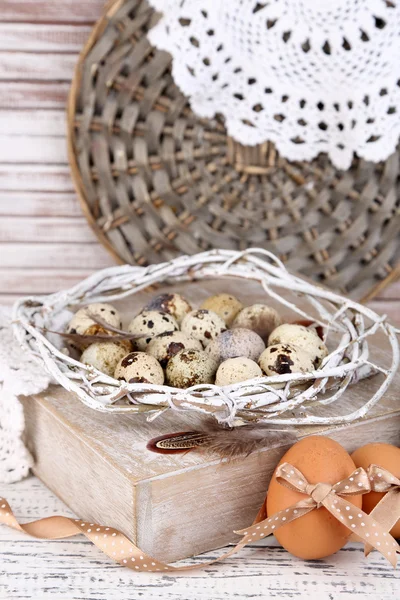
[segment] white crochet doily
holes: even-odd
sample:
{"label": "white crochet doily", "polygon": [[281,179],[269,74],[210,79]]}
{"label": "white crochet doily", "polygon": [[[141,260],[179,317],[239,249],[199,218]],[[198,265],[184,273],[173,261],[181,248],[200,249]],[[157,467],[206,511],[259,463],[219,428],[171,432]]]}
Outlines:
{"label": "white crochet doily", "polygon": [[269,140],[275,143],[280,153],[290,160],[310,160],[325,151],[338,168],[349,168],[354,152],[367,160],[378,161],[386,159],[395,149],[400,133],[400,0],[215,0],[149,0],[155,9],[163,13],[162,19],[149,33],[150,43],[172,54],[174,80],[188,98],[194,111],[203,117],[211,118],[217,113],[224,115],[228,134],[243,144],[253,145]]}
{"label": "white crochet doily", "polygon": [[22,406],[18,399],[18,395],[29,395],[41,392],[49,386],[50,378],[44,369],[42,363],[37,361],[28,350],[23,351],[14,337],[11,327],[10,312],[4,309],[0,309],[0,482],[9,483],[20,480],[27,475],[32,464],[32,459],[21,439],[24,429],[24,414]]}

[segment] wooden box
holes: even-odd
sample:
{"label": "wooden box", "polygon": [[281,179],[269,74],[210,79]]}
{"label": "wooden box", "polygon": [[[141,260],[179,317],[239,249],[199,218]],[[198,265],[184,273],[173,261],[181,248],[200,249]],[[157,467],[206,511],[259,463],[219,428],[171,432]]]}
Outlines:
{"label": "wooden box", "polygon": [[[44,393],[23,400],[26,416],[26,441],[35,459],[34,473],[82,519],[118,528],[146,552],[164,561],[171,561],[187,557],[222,546],[237,539],[233,530],[245,527],[252,522],[264,498],[270,477],[277,462],[286,450],[286,446],[273,447],[232,463],[222,463],[193,452],[183,455],[159,455],[146,450],[148,439],[165,433],[193,428],[193,416],[188,413],[168,413],[149,423],[144,415],[106,415],[87,408],[62,388],[54,386]],[[301,427],[299,436],[319,433],[333,437],[350,451],[373,440],[400,445],[400,373],[388,393],[363,420],[344,427]],[[380,380],[379,376],[349,388],[342,403],[344,412],[349,412],[370,397]],[[198,302],[216,290],[237,290],[237,282],[212,282],[173,286]],[[239,296],[248,304],[266,299],[258,288],[247,282]],[[125,302],[124,311],[130,316],[154,291]],[[373,351],[383,354],[386,350],[379,343]],[[334,408],[326,406],[323,414],[327,414]]]}

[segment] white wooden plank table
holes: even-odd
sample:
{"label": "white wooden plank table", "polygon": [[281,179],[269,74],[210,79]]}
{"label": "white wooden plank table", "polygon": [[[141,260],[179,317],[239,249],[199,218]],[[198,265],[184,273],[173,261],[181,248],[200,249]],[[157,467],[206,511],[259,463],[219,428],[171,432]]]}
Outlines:
{"label": "white wooden plank table", "polygon": [[[55,542],[37,541],[3,526],[0,530],[0,599],[66,600],[209,600],[254,599],[275,598],[284,599],[307,598],[313,600],[353,600],[356,596],[368,600],[394,600],[400,598],[400,569],[393,570],[383,557],[374,552],[365,560],[361,544],[351,544],[330,558],[316,561],[303,561],[293,557],[276,545],[269,547],[248,547],[222,563],[183,574],[137,573],[114,564],[83,536]],[[45,516],[60,514],[73,517],[72,512],[33,476],[26,480],[13,485],[0,485],[0,494],[9,500],[17,517],[24,522]],[[215,558],[221,551],[215,551],[203,556],[195,561]]]}
{"label": "white wooden plank table", "polygon": [[[65,107],[70,81],[79,50],[101,12],[104,0],[0,0],[0,303],[10,304],[22,294],[51,292],[74,284],[94,270],[112,265],[112,259],[97,241],[83,217],[73,188],[66,157],[65,128]],[[113,564],[82,537],[59,542],[36,541],[4,527],[0,527],[0,599],[69,600],[131,600],[163,598],[167,600],[253,598],[312,598],[349,600],[355,596],[381,600],[400,598],[400,569],[395,572],[376,552],[364,561],[360,545],[349,546],[328,560],[304,562],[291,557],[281,548],[246,548],[240,554],[218,565],[183,575],[162,575],[133,573]],[[30,478],[13,486],[0,485],[0,495],[8,498],[19,519],[26,521],[54,514],[71,515],[70,511],[35,478]],[[371,305],[400,323],[400,283],[385,290]]]}

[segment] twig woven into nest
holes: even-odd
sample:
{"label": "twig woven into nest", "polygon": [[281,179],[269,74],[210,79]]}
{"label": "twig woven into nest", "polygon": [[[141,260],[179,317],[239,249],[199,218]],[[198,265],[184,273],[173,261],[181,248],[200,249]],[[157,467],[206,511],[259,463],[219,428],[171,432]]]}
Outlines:
{"label": "twig woven into nest", "polygon": [[[382,397],[394,376],[399,363],[399,347],[395,328],[370,309],[291,274],[275,256],[262,249],[249,249],[242,252],[226,250],[215,250],[192,256],[182,256],[169,262],[146,267],[132,266],[112,267],[96,273],[69,290],[42,297],[25,298],[15,302],[13,314],[15,334],[19,340],[40,358],[55,380],[68,390],[75,393],[81,401],[91,408],[105,412],[121,413],[150,412],[149,418],[154,418],[168,408],[175,410],[193,410],[214,417],[221,423],[232,425],[261,421],[284,425],[325,424],[347,423],[364,416]],[[50,329],[55,318],[62,316],[67,307],[84,303],[114,301],[130,296],[158,282],[198,281],[225,277],[258,281],[265,293],[267,303],[269,297],[288,308],[301,318],[311,320],[322,326],[327,335],[334,334],[339,340],[335,348],[324,360],[318,370],[303,374],[296,373],[263,377],[223,387],[211,384],[197,385],[184,390],[162,385],[121,382],[64,354],[43,334],[42,327]],[[377,373],[383,374],[383,381],[365,404],[347,415],[313,415],[308,407],[331,405],[340,406],[340,399],[349,385]],[[368,339],[378,331],[385,335],[391,351],[391,363],[388,368],[371,359]],[[307,301],[308,308],[304,309],[288,298],[293,295]]]}

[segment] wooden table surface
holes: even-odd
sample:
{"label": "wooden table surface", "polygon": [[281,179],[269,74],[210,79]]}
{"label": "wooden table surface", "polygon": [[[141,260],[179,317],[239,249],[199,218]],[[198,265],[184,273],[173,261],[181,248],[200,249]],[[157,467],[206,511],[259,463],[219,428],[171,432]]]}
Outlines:
{"label": "wooden table surface", "polygon": [[[94,236],[82,215],[72,184],[68,167],[65,137],[65,103],[77,55],[102,9],[104,0],[0,0],[0,303],[9,304],[22,294],[51,292],[74,284],[94,270],[112,265],[113,261]],[[84,539],[78,538],[60,542],[38,542],[2,527],[0,531],[0,598],[98,600],[154,598],[176,599],[281,598],[305,597],[349,600],[356,594],[380,600],[400,597],[400,576],[376,552],[364,561],[360,546],[350,546],[328,560],[304,562],[293,558],[280,548],[247,548],[223,564],[181,576],[132,573],[112,564]],[[0,494],[9,499],[18,517],[27,520],[57,513],[70,514],[64,505],[33,477],[12,486],[0,485]],[[400,284],[396,283],[386,290],[371,305],[400,323]]]}
{"label": "wooden table surface", "polygon": [[[316,561],[303,561],[293,557],[280,547],[249,547],[222,563],[180,575],[176,574],[137,573],[114,564],[82,536],[63,541],[37,541],[0,525],[0,598],[6,600],[17,599],[32,600],[211,600],[254,600],[267,599],[354,600],[355,596],[367,600],[397,600],[400,596],[400,566],[396,571],[375,551],[365,560],[361,544],[351,544],[330,558]],[[16,515],[24,522],[40,517],[60,514],[74,516],[37,478],[32,477],[12,486],[0,485],[0,495],[8,499]],[[220,550],[203,556],[196,561],[215,558]]]}

